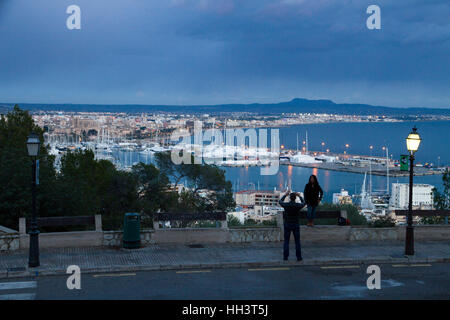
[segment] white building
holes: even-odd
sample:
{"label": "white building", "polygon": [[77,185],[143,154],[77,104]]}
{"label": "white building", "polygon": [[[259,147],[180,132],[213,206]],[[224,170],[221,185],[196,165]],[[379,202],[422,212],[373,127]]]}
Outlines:
{"label": "white building", "polygon": [[316,160],[315,157],[306,154],[298,153],[290,157],[290,161],[293,163],[308,163],[306,164],[313,163],[322,163],[322,161]]}
{"label": "white building", "polygon": [[[392,183],[392,191],[389,206],[393,209],[408,209],[409,201],[409,183]],[[413,207],[431,208],[433,205],[433,195],[432,190],[434,186],[427,184],[414,184],[413,189]]]}
{"label": "white building", "polygon": [[276,190],[272,191],[260,190],[245,190],[234,193],[236,205],[241,206],[244,208],[256,206],[278,206],[278,202],[280,198],[281,192]]}
{"label": "white building", "polygon": [[339,193],[333,193],[333,204],[341,205],[344,204],[352,204],[352,199],[347,190],[341,189],[341,192]]}

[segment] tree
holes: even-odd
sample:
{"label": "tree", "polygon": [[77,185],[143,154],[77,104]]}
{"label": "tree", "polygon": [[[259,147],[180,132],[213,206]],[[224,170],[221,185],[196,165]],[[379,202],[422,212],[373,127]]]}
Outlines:
{"label": "tree", "polygon": [[179,196],[179,207],[174,209],[175,211],[179,208],[183,208],[184,212],[200,212],[223,211],[229,211],[235,207],[235,203],[233,199],[232,186],[231,182],[226,180],[225,175],[225,171],[214,165],[204,164],[195,164],[192,156],[190,164],[174,164],[168,152],[156,154],[156,163],[161,172],[174,182],[175,190],[180,182],[184,179],[187,188]]}
{"label": "tree", "polygon": [[177,206],[177,195],[169,191],[169,181],[168,177],[152,164],[140,163],[132,167],[132,173],[138,184],[138,195],[142,212],[148,215],[158,211],[167,212],[172,208]]}
{"label": "tree", "polygon": [[51,208],[45,204],[51,197],[56,177],[56,173],[54,167],[54,157],[49,155],[47,147],[44,146],[43,130],[39,126],[35,125],[31,116],[27,111],[21,110],[17,105],[5,116],[1,116],[0,121],[0,224],[17,229],[19,218],[31,215],[31,201],[32,197],[31,192],[31,160],[27,152],[26,143],[28,135],[32,132],[36,133],[39,137],[41,142],[40,152],[38,158],[40,166],[40,183],[37,187],[37,207],[39,215],[44,216],[49,214]]}
{"label": "tree", "polygon": [[82,215],[102,214],[105,229],[119,228],[122,224],[123,217],[126,212],[140,211],[140,205],[138,195],[138,183],[136,177],[131,173],[117,170],[112,162],[105,160],[96,160],[93,152],[89,150],[78,150],[66,153],[61,160],[61,170],[57,180],[58,188],[59,192],[55,195],[56,201],[57,215],[75,216]]}
{"label": "tree", "polygon": [[[437,210],[450,210],[450,172],[447,168],[442,177],[443,185],[443,189],[442,193],[435,188],[433,188],[434,208]],[[445,217],[423,217],[421,220],[422,223],[427,224],[439,224],[444,222]]]}

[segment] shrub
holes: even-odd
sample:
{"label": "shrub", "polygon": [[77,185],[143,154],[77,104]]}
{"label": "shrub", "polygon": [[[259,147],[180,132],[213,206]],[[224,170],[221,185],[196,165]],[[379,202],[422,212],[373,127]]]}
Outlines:
{"label": "shrub", "polygon": [[394,227],[395,225],[395,221],[392,217],[388,216],[382,216],[384,217],[380,217],[376,220],[374,220],[369,223],[369,227],[375,228]]}

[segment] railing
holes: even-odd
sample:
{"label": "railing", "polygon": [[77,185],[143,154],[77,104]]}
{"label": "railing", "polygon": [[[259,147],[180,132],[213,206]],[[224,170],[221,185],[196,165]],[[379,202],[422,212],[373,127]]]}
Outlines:
{"label": "railing", "polygon": [[[450,216],[450,210],[413,210],[412,212],[412,216],[429,217],[433,217],[442,216],[446,217]],[[399,216],[405,216],[410,212],[407,210],[395,210],[395,214]]]}
{"label": "railing", "polygon": [[[316,211],[315,215],[315,219],[337,219],[337,225],[339,221],[339,218],[347,219],[347,211],[345,210],[329,210],[325,211]],[[284,228],[283,221],[283,216],[284,215],[280,214],[277,217],[277,226],[283,229]],[[307,219],[307,212],[305,211],[301,211],[300,214],[300,219]]]}
{"label": "railing", "polygon": [[[346,219],[347,218],[347,214],[346,210],[340,210],[342,211],[336,210],[332,211],[316,211],[315,215],[315,219],[330,219],[335,218],[337,219],[341,217]],[[300,219],[306,219],[307,217],[307,212],[303,211],[301,211],[300,214]]]}
{"label": "railing", "polygon": [[[427,217],[445,217],[445,224],[448,224],[448,218],[450,215],[450,210],[413,210],[412,212],[412,216]],[[409,210],[395,210],[395,215],[400,216],[407,216],[409,212]]]}
{"label": "railing", "polygon": [[153,216],[153,225],[155,230],[159,228],[159,222],[164,221],[180,221],[184,222],[199,221],[205,221],[212,220],[221,222],[221,228],[227,228],[227,212],[208,212],[206,213],[155,213]]}
{"label": "railing", "polygon": [[[95,226],[95,231],[102,231],[102,224],[101,215],[95,215],[93,216],[78,216],[56,217],[40,217],[36,218],[38,227],[46,227],[69,226]],[[19,232],[25,234],[29,229],[31,225],[31,219],[19,218]]]}

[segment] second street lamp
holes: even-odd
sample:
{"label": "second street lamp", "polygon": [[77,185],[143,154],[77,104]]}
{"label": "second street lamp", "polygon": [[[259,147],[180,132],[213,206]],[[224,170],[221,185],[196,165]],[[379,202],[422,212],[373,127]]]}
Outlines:
{"label": "second street lamp", "polygon": [[407,222],[405,244],[405,255],[414,255],[414,234],[412,212],[413,190],[413,186],[414,154],[418,149],[421,142],[421,138],[417,132],[417,128],[415,126],[411,132],[406,139],[407,148],[410,153],[410,167],[409,190],[409,205],[408,209]]}
{"label": "second street lamp", "polygon": [[39,256],[39,232],[37,224],[36,209],[36,166],[36,162],[40,147],[40,141],[39,136],[34,133],[31,133],[28,138],[27,142],[27,146],[28,154],[32,159],[32,212],[31,229],[29,233],[30,238],[29,257],[29,267],[37,267],[40,265]]}

